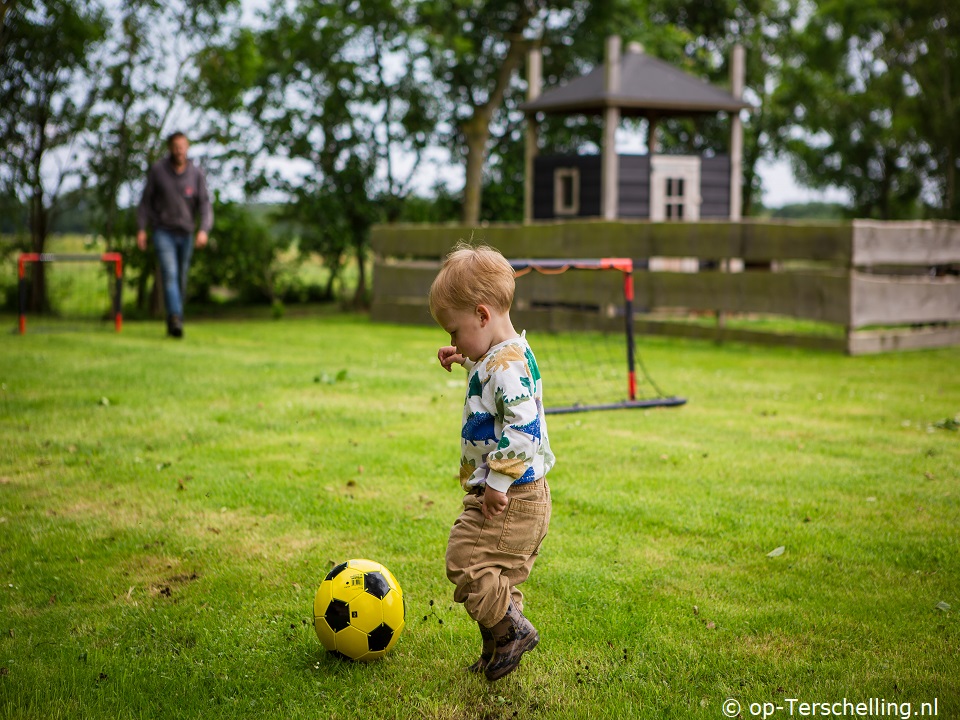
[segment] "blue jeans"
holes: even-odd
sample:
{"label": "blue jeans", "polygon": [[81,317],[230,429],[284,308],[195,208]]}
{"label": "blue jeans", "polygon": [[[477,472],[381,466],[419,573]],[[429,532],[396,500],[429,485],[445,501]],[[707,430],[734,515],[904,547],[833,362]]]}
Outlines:
{"label": "blue jeans", "polygon": [[192,233],[183,233],[159,228],[154,231],[153,237],[157,258],[160,265],[166,307],[168,315],[183,316],[183,307],[186,290],[188,272],[193,250],[194,237]]}

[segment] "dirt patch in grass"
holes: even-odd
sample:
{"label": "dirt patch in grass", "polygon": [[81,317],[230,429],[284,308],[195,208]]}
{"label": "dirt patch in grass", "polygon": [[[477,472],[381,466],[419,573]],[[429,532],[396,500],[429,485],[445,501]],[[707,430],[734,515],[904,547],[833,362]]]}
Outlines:
{"label": "dirt patch in grass", "polygon": [[739,647],[744,653],[761,658],[765,658],[771,661],[778,661],[784,658],[790,658],[797,659],[806,655],[809,650],[808,643],[800,636],[787,636],[776,633],[768,633],[760,635],[746,635],[738,638]]}

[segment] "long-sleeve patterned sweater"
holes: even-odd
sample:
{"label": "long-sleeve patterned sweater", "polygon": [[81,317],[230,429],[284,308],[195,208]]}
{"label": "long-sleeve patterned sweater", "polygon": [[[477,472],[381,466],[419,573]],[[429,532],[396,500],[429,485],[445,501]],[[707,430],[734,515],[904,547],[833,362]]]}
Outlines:
{"label": "long-sleeve patterned sweater", "polygon": [[469,375],[464,407],[461,446],[460,482],[466,491],[483,484],[505,493],[512,484],[529,482],[545,476],[556,461],[549,444],[542,400],[542,380],[534,355],[525,337],[521,335],[493,346],[478,362],[465,362]]}

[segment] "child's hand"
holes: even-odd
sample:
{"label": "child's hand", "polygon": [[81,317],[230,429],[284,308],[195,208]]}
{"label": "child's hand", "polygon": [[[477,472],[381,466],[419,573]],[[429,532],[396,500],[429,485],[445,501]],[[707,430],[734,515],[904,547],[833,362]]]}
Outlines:
{"label": "child's hand", "polygon": [[507,495],[494,489],[487,485],[483,494],[482,512],[485,518],[492,519],[503,512],[507,506],[508,502]]}
{"label": "child's hand", "polygon": [[452,373],[452,364],[454,363],[463,364],[465,359],[462,355],[459,354],[454,346],[444,346],[439,349],[438,354],[438,358],[443,368]]}

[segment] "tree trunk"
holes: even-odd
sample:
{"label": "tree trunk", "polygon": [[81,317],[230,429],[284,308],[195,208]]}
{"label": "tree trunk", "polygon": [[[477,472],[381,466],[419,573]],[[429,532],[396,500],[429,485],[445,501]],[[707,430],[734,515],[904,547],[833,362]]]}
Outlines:
{"label": "tree trunk", "polygon": [[476,226],[479,222],[480,211],[482,196],[482,177],[485,160],[487,143],[489,139],[489,119],[478,110],[471,119],[464,127],[464,132],[467,146],[466,169],[466,179],[464,192],[462,221],[465,225]]}
{"label": "tree trunk", "polygon": [[353,302],[355,309],[362,309],[366,308],[366,281],[364,249],[359,243],[355,247],[355,251],[358,268],[358,279]]}
{"label": "tree trunk", "polygon": [[[43,204],[42,187],[34,186],[30,204],[31,251],[40,254],[44,254],[48,230],[47,222],[48,216]],[[35,313],[47,313],[51,310],[47,289],[45,266],[43,262],[32,263],[32,279],[29,303],[29,311]]]}
{"label": "tree trunk", "polygon": [[960,220],[960,208],[957,207],[956,196],[956,167],[957,159],[952,149],[948,151],[947,160],[945,188],[944,217],[947,219]]}
{"label": "tree trunk", "polygon": [[485,103],[474,106],[473,116],[461,125],[467,145],[467,150],[463,209],[462,218],[465,225],[476,226],[479,222],[482,194],[482,181],[487,146],[490,136],[489,126],[495,111],[502,106],[505,94],[510,84],[514,72],[520,65],[528,45],[522,36],[532,16],[532,9],[524,5],[515,20],[512,29],[507,35],[510,39],[506,54],[498,70],[493,86]]}

